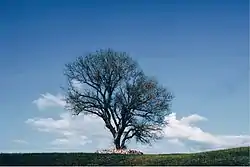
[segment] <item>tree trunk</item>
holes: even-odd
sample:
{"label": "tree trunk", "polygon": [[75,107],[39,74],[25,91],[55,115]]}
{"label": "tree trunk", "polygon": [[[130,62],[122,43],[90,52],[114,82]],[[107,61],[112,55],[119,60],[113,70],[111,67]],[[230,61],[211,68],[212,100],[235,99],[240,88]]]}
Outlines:
{"label": "tree trunk", "polygon": [[114,142],[116,149],[123,149],[121,146],[121,138],[123,133],[123,129],[119,130],[121,131],[118,131],[116,138],[115,137]]}
{"label": "tree trunk", "polygon": [[121,149],[120,140],[121,139],[115,139],[114,141],[115,147],[117,150]]}
{"label": "tree trunk", "polygon": [[117,150],[118,149],[124,149],[124,144],[125,143],[121,144],[121,139],[125,129],[125,125],[126,124],[122,123],[122,127],[118,129],[116,134],[114,138],[114,144]]}

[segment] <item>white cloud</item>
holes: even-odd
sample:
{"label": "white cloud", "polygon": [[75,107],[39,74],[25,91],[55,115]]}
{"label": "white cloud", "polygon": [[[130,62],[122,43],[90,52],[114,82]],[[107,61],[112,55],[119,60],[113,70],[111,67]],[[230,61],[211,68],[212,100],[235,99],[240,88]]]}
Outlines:
{"label": "white cloud", "polygon": [[19,144],[28,144],[28,142],[24,140],[20,139],[16,139],[11,141],[14,143]]}
{"label": "white cloud", "polygon": [[58,119],[48,118],[35,118],[29,119],[25,122],[32,126],[36,129],[41,132],[49,133],[53,135],[55,135],[55,140],[53,140],[50,144],[64,147],[68,146],[69,147],[75,147],[82,146],[88,143],[91,143],[93,138],[98,138],[101,140],[98,142],[102,142],[102,139],[105,138],[110,137],[109,134],[105,128],[104,130],[104,124],[100,118],[92,116],[85,116],[81,115],[73,117],[69,113],[65,112],[63,112]]}
{"label": "white cloud", "polygon": [[165,129],[165,136],[169,138],[177,138],[190,140],[199,141],[197,142],[211,143],[216,144],[221,142],[220,140],[209,133],[202,131],[199,127],[193,126],[192,127],[191,123],[204,119],[202,117],[194,116],[193,115],[186,117],[181,118],[180,120],[176,119],[176,113],[172,113],[167,117],[166,118],[169,124],[168,125]]}
{"label": "white cloud", "polygon": [[[39,110],[43,110],[47,108],[53,107],[57,107],[64,108],[66,104],[65,100],[64,99],[65,97],[61,94],[53,95],[49,93],[44,93],[46,94],[41,94],[41,97],[40,97],[36,100],[33,101],[34,104],[36,104]],[[72,82],[73,88],[74,86],[76,90],[81,91],[83,88],[83,84],[82,84],[78,81],[74,80],[70,81]]]}
{"label": "white cloud", "polygon": [[[64,111],[59,118],[32,118],[27,120],[26,123],[33,127],[40,132],[49,133],[55,136],[54,140],[50,144],[59,148],[74,148],[82,146],[87,147],[92,146],[90,150],[95,151],[95,149],[105,148],[112,144],[112,139],[110,134],[105,128],[103,121],[99,118],[92,116],[85,116],[81,115],[74,117],[71,116],[69,112]],[[178,119],[177,120],[176,113],[171,113],[166,119],[169,124],[164,130],[165,134],[165,139],[160,142],[163,145],[175,146],[179,150],[186,150],[186,152],[197,150],[196,151],[208,149],[228,148],[232,147],[250,145],[250,136],[248,135],[243,136],[233,135],[217,135],[204,131],[194,123],[201,121],[207,121],[207,119],[199,115],[194,114]],[[54,96],[48,93],[37,100],[34,101],[39,109],[49,107],[63,107],[65,104],[61,95]],[[139,147],[143,150],[150,152],[156,152],[160,151],[162,154],[164,150],[164,146],[159,146],[157,142],[154,147]]]}
{"label": "white cloud", "polygon": [[207,120],[206,118],[196,114],[192,114],[192,115],[185,117],[181,118],[181,120],[180,121],[184,124],[189,125],[191,123],[195,123],[195,122]]}
{"label": "white cloud", "polygon": [[37,106],[40,110],[45,109],[49,107],[63,107],[67,104],[66,103],[63,99],[65,98],[60,94],[59,94],[55,96],[49,93],[47,93],[40,95],[43,97],[37,98],[39,99],[33,101],[33,103],[37,105]]}
{"label": "white cloud", "polygon": [[167,117],[166,120],[167,120],[169,124],[165,129],[165,136],[168,138],[178,139],[185,140],[193,141],[198,143],[203,144],[209,145],[210,148],[222,148],[233,147],[238,146],[249,145],[250,141],[250,136],[219,135],[215,135],[208,132],[203,131],[202,129],[192,124],[198,121],[207,120],[207,119],[196,114],[181,118],[180,120],[176,119],[176,113],[173,113]]}

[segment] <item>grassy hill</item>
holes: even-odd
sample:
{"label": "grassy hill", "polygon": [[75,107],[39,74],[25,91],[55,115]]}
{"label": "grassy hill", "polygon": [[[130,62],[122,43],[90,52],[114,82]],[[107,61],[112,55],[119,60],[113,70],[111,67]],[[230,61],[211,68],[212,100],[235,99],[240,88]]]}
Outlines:
{"label": "grassy hill", "polygon": [[237,166],[241,165],[248,166],[250,165],[250,161],[249,154],[250,147],[239,147],[241,148],[236,148],[216,151],[212,151],[200,153],[188,154],[161,154],[129,155],[102,154],[88,153],[23,153],[25,154],[17,153],[13,153],[9,154],[5,153],[0,154],[0,165],[13,165],[11,166],[20,165],[35,165],[33,166],[41,165],[45,166],[54,165],[96,165],[107,165],[111,166],[113,165],[120,166],[127,165],[125,166],[135,165],[139,166],[154,165],[158,166],[181,165],[193,165],[191,166],[206,165],[208,166],[213,165],[232,165]]}

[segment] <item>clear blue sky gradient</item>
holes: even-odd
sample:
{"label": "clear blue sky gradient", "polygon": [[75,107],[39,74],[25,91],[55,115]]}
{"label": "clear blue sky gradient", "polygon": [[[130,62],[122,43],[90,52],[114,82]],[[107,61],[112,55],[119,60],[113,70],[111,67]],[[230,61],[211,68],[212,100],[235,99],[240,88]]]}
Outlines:
{"label": "clear blue sky gradient", "polygon": [[249,134],[249,84],[248,80],[249,72],[249,54],[248,50],[249,44],[249,0],[181,0],[149,1],[129,0],[125,1],[79,0],[0,0],[0,73],[1,77],[0,86],[0,129],[1,133],[0,144],[0,151],[8,149],[11,144],[11,140],[23,137],[42,143],[44,138],[43,134],[34,133],[24,122],[29,118],[45,115],[49,113],[39,112],[32,101],[38,98],[40,94],[48,92],[55,94],[61,91],[60,86],[64,85],[65,79],[63,73],[64,64],[87,52],[109,47],[117,50],[129,52],[133,58],[137,60],[146,73],[157,77],[159,81],[173,91],[176,97],[173,103],[173,112],[176,112],[178,117],[196,113],[207,118],[210,123],[199,125],[204,129],[216,134]]}

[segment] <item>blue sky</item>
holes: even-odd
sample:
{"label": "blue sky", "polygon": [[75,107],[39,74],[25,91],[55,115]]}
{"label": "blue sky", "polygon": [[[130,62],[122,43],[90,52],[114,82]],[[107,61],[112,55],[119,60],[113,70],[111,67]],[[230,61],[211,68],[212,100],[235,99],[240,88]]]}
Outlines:
{"label": "blue sky", "polygon": [[[174,135],[168,134],[165,139],[154,145],[155,152],[172,152],[211,149],[246,144],[250,144],[249,129],[249,61],[248,57],[249,37],[249,2],[245,0],[201,0],[134,1],[68,0],[57,1],[53,0],[15,0],[11,1],[4,0],[0,2],[0,56],[0,74],[2,78],[0,85],[0,129],[2,133],[0,141],[0,152],[8,152],[12,151],[25,152],[56,151],[60,150],[67,151],[75,147],[82,151],[95,151],[97,143],[100,143],[90,131],[82,131],[80,136],[69,138],[55,134],[64,128],[48,128],[44,133],[45,124],[67,123],[68,118],[58,116],[66,113],[55,98],[60,98],[61,88],[65,83],[63,72],[64,65],[87,52],[109,47],[116,50],[128,52],[141,66],[147,74],[157,77],[159,81],[173,91],[176,97],[173,103],[172,112],[175,113],[172,118],[175,125],[181,125],[191,131],[198,128],[199,133],[190,138],[190,134],[183,136],[184,131]],[[88,145],[83,143],[81,147],[75,146],[83,140],[82,136],[87,136]],[[67,127],[66,131],[73,131],[76,123],[71,122],[74,126]],[[65,146],[66,139],[76,144]],[[191,120],[188,124],[183,123],[183,117]],[[38,107],[38,99],[46,107]],[[81,126],[91,126],[82,120]],[[212,136],[216,144],[208,142]],[[103,129],[98,125],[97,129],[102,133]],[[140,147],[132,143],[131,147]],[[193,126],[192,121],[198,123]],[[106,147],[105,143],[99,147]],[[231,140],[231,146],[223,143],[230,143]]]}

